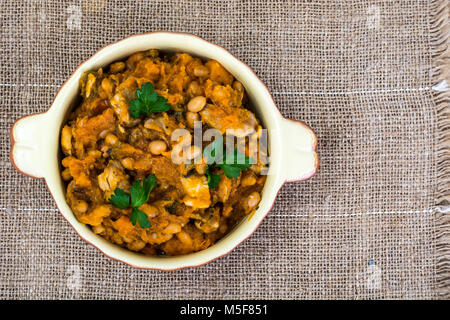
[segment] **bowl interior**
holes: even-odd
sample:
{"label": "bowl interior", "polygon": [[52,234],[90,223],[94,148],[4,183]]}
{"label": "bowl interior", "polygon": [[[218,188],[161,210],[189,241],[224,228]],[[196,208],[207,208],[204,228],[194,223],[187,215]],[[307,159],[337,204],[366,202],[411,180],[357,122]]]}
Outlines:
{"label": "bowl interior", "polygon": [[[133,36],[103,48],[88,60],[81,64],[61,88],[49,112],[54,120],[48,130],[57,131],[58,135],[53,134],[53,140],[48,145],[49,162],[53,164],[48,167],[50,171],[46,178],[47,183],[61,212],[83,239],[97,247],[109,257],[123,261],[136,267],[169,270],[185,267],[200,265],[226,254],[252,234],[264,217],[271,209],[277,193],[282,183],[279,178],[280,168],[275,164],[280,163],[279,158],[281,145],[280,140],[278,122],[280,115],[267,89],[250,68],[238,60],[223,48],[191,35],[160,32]],[[176,256],[145,256],[120,247],[109,242],[100,236],[94,234],[89,227],[78,222],[65,200],[65,184],[60,175],[62,153],[59,146],[59,134],[63,125],[69,114],[80,102],[79,91],[79,79],[85,71],[93,70],[106,66],[115,61],[124,59],[135,52],[149,49],[156,49],[166,52],[186,52],[194,56],[204,59],[214,59],[221,63],[232,75],[244,85],[254,111],[268,132],[268,146],[270,157],[270,164],[267,180],[262,192],[261,201],[255,214],[251,217],[245,218],[225,236],[215,244],[206,250],[186,255]]]}

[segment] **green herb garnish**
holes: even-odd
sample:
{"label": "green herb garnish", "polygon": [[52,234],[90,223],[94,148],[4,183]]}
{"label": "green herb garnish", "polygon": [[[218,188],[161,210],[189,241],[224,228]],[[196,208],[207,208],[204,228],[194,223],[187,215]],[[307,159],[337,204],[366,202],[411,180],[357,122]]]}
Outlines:
{"label": "green herb garnish", "polygon": [[[251,166],[250,162],[250,158],[241,153],[239,153],[237,148],[227,154],[221,164],[216,164],[216,166],[222,169],[227,177],[231,179],[231,178],[235,178],[239,177],[242,171],[244,171]],[[245,161],[242,164],[238,163],[242,159]]]}
{"label": "green herb garnish", "polygon": [[[244,171],[251,166],[251,159],[243,154],[238,152],[238,149],[236,148],[232,151],[228,153],[223,157],[223,138],[219,138],[205,148],[203,154],[207,160],[208,166],[206,173],[208,180],[208,184],[211,189],[216,188],[218,184],[221,180],[220,175],[211,173],[212,168],[218,168],[222,169],[226,177],[230,178],[230,179],[239,177],[242,171]],[[237,163],[240,159],[244,160],[242,164]],[[222,152],[221,154],[218,153]]]}
{"label": "green herb garnish", "polygon": [[212,143],[206,146],[203,151],[203,155],[206,159],[208,164],[212,164],[215,162],[221,162],[223,158],[223,138],[224,137],[220,136],[219,137],[215,139]]}
{"label": "green herb garnish", "polygon": [[221,179],[220,175],[211,173],[210,171],[210,167],[209,165],[206,171],[207,176],[208,184],[211,189],[215,189],[220,181],[221,181]]}
{"label": "green herb garnish", "polygon": [[138,181],[135,181],[132,185],[130,189],[131,193],[131,206],[134,207],[138,207],[142,205],[148,201],[149,195],[152,189],[157,185],[156,181],[156,177],[154,174],[150,175],[145,179],[143,179],[142,184]]}
{"label": "green herb garnish", "polygon": [[170,107],[167,103],[167,99],[159,95],[154,90],[154,86],[149,81],[141,86],[141,88],[136,91],[137,98],[130,101],[129,106],[130,113],[133,118],[138,118],[142,115],[146,115],[157,112],[164,112],[170,110]]}
{"label": "green herb garnish", "polygon": [[132,214],[131,215],[130,220],[133,225],[136,225],[137,220],[138,221],[141,228],[150,228],[151,226],[151,224],[148,218],[147,214],[137,208],[133,208],[132,210]]}
{"label": "green herb garnish", "polygon": [[135,226],[138,221],[141,228],[150,228],[151,224],[146,214],[142,211],[137,208],[142,205],[148,201],[149,195],[152,190],[157,184],[156,180],[156,176],[153,174],[142,180],[142,182],[136,181],[131,185],[130,191],[131,195],[122,189],[118,188],[115,189],[113,194],[109,200],[111,204],[121,209],[125,209],[131,206],[132,212],[130,219],[131,223]]}
{"label": "green herb garnish", "polygon": [[116,188],[113,195],[111,195],[110,200],[109,198],[110,203],[119,208],[122,209],[128,208],[130,204],[130,195],[123,190],[124,189]]}

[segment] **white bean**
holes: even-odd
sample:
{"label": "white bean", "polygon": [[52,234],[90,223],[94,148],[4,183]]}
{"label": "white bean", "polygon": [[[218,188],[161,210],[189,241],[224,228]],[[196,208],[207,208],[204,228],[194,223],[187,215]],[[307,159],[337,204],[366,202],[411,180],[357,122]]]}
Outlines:
{"label": "white bean", "polygon": [[187,107],[190,112],[198,112],[202,110],[206,104],[206,97],[202,96],[198,96],[191,99],[188,104]]}
{"label": "white bean", "polygon": [[160,140],[155,140],[151,142],[150,141],[149,148],[151,153],[155,155],[159,155],[166,151],[167,147],[166,143],[164,141]]}

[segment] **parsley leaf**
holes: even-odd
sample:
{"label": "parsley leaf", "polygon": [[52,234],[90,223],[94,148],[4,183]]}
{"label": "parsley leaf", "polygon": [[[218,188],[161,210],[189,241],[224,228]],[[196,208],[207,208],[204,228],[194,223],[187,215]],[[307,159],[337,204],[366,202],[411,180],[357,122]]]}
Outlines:
{"label": "parsley leaf", "polygon": [[138,207],[147,202],[151,191],[157,184],[156,181],[156,176],[153,174],[147,177],[148,178],[143,179],[142,184],[138,181],[135,181],[132,185],[130,189],[131,195],[131,203],[132,207]]}
{"label": "parsley leaf", "polygon": [[[213,142],[204,148],[203,154],[207,161],[208,165],[206,172],[208,180],[208,184],[211,189],[216,188],[218,184],[221,180],[220,175],[216,174],[212,174],[210,170],[216,167],[222,169],[227,178],[231,178],[230,179],[239,177],[242,171],[244,171],[251,166],[251,159],[243,154],[238,152],[237,148],[230,152],[223,158],[223,137],[217,139]],[[237,163],[242,161],[243,159],[244,163]]]}
{"label": "parsley leaf", "polygon": [[156,112],[162,112],[170,110],[170,107],[167,103],[167,99],[157,94],[154,90],[154,86],[149,81],[141,86],[141,88],[136,91],[137,98],[130,101],[129,106],[130,113],[132,117],[137,118],[143,115],[147,115]]}
{"label": "parsley leaf", "polygon": [[[137,208],[142,205],[148,201],[149,195],[152,190],[157,184],[156,180],[156,176],[153,174],[142,180],[142,182],[136,181],[131,185],[130,191],[131,195],[119,188],[115,189],[113,194],[109,200],[111,204],[121,209],[125,209],[131,206],[132,210],[132,213],[130,217],[130,220],[134,226],[138,221],[141,228],[150,228],[151,224],[146,213]],[[131,199],[131,205],[130,202],[130,197]]]}
{"label": "parsley leaf", "polygon": [[241,170],[238,168],[231,165],[221,164],[223,165],[218,165],[224,172],[227,177],[231,179],[232,178],[236,178],[240,176]]}
{"label": "parsley leaf", "polygon": [[223,138],[221,135],[220,137],[215,139],[212,143],[206,146],[203,151],[203,156],[205,157],[208,164],[213,164],[216,160],[220,160],[217,162],[221,162],[223,157]]}
{"label": "parsley leaf", "polygon": [[123,190],[119,188],[114,189],[114,194],[110,197],[109,201],[115,206],[121,209],[123,209],[127,208],[130,204],[130,195]]}
{"label": "parsley leaf", "polygon": [[[250,161],[251,159],[243,154],[238,152],[237,148],[230,152],[226,155],[224,160],[222,164],[219,164],[216,166],[220,167],[228,178],[235,178],[239,177],[242,171],[244,171],[251,166]],[[245,163],[237,163],[242,161],[243,159]]]}
{"label": "parsley leaf", "polygon": [[220,181],[221,181],[221,179],[220,175],[211,173],[208,166],[206,172],[208,181],[208,185],[211,189],[215,189]]}
{"label": "parsley leaf", "polygon": [[142,229],[143,228],[150,228],[151,226],[151,224],[146,213],[142,211],[135,207],[132,209],[132,213],[130,217],[130,220],[133,225],[136,225],[136,222],[138,222]]}

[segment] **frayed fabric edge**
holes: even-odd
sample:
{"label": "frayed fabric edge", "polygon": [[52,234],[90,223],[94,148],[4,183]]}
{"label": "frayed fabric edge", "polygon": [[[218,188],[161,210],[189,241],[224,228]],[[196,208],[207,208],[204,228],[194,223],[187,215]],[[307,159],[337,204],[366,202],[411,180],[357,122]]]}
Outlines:
{"label": "frayed fabric edge", "polygon": [[[449,22],[450,12],[450,3],[446,0],[436,0],[431,2],[431,17],[432,19],[430,27],[432,54],[432,75],[433,97],[437,110],[437,161],[438,165],[437,170],[437,176],[438,184],[437,189],[436,204],[438,208],[449,208],[450,204],[450,86],[450,26]],[[436,230],[435,234],[436,252],[436,294],[438,299],[446,299],[450,298],[450,210],[436,210],[435,214]]]}

